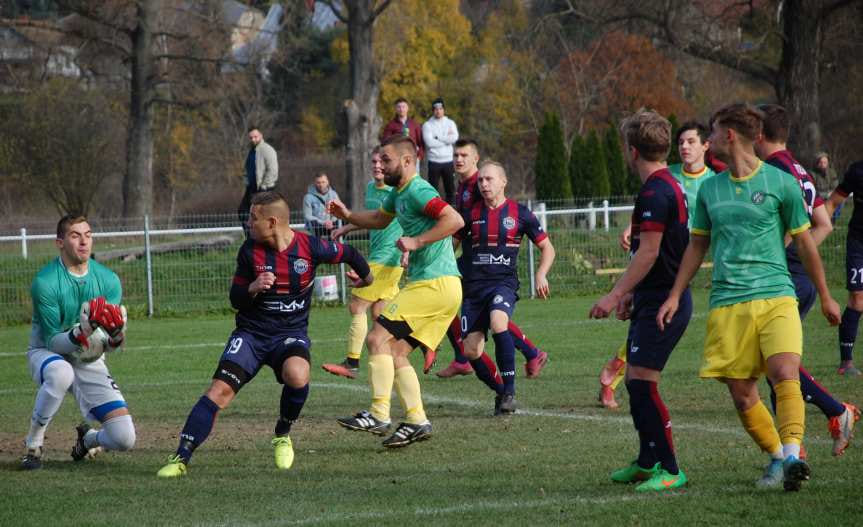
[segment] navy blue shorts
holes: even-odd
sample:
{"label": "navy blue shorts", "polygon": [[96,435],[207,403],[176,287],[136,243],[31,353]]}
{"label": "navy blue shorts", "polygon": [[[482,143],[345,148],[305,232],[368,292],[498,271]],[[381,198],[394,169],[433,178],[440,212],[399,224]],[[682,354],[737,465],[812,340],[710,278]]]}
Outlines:
{"label": "navy blue shorts", "polygon": [[495,310],[504,311],[511,320],[518,296],[512,288],[501,286],[486,289],[480,294],[464,296],[461,308],[461,326],[463,335],[478,331],[486,332],[489,328],[490,322],[490,311]]}
{"label": "navy blue shorts", "polygon": [[688,288],[681,296],[678,309],[670,324],[666,324],[664,331],[660,331],[655,319],[660,307],[668,297],[668,291],[664,290],[636,292],[627,341],[627,361],[633,365],[662,371],[672,351],[684,333],[692,314],[693,306],[690,292]]}
{"label": "navy blue shorts", "polygon": [[849,291],[859,291],[863,290],[863,242],[850,236],[846,239],[846,289]]}
{"label": "navy blue shorts", "polygon": [[792,273],[791,276],[795,289],[795,293],[798,299],[798,311],[802,322],[806,315],[813,306],[817,296],[817,292],[815,287],[808,275]]}
{"label": "navy blue shorts", "polygon": [[256,375],[262,366],[267,365],[273,369],[277,382],[284,384],[281,375],[282,365],[287,358],[293,356],[301,356],[310,362],[310,349],[311,343],[305,332],[297,332],[265,337],[242,329],[236,329],[229,338],[220,361],[227,361],[237,365],[248,374],[250,380]]}

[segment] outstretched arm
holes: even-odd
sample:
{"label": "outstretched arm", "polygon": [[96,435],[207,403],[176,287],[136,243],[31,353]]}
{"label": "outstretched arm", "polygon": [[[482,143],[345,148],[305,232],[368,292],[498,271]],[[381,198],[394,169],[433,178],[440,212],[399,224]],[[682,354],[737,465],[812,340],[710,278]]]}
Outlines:
{"label": "outstretched arm", "polygon": [[838,304],[832,297],[827,285],[822,262],[817,250],[816,244],[812,236],[807,229],[797,234],[793,235],[797,250],[803,264],[809,276],[814,283],[818,292],[821,303],[822,313],[831,325],[838,325],[840,320],[840,309]]}
{"label": "outstretched arm", "polygon": [[678,308],[680,297],[696,274],[704,259],[710,244],[710,237],[708,236],[691,233],[690,240],[682,260],[673,286],[667,299],[660,308],[657,314],[657,323],[660,330],[664,330],[665,324],[670,322]]}

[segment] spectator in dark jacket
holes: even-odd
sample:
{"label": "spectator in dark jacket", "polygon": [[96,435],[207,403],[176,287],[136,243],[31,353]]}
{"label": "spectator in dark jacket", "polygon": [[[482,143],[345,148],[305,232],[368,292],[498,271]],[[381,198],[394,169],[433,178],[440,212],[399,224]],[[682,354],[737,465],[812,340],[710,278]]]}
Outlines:
{"label": "spectator in dark jacket", "polygon": [[425,150],[421,126],[415,121],[407,116],[410,108],[406,99],[400,97],[395,104],[395,115],[392,120],[387,123],[380,135],[379,139],[382,141],[387,138],[394,135],[400,135],[410,137],[413,141],[417,148],[417,170],[418,174],[420,162],[425,156]]}

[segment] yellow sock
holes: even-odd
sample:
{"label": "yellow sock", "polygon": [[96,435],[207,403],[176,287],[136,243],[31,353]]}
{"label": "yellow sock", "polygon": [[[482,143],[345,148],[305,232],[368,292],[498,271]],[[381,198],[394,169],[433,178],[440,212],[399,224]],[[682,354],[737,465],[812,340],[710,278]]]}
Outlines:
{"label": "yellow sock", "polygon": [[758,403],[751,408],[742,412],[737,413],[746,431],[763,451],[769,454],[781,453],[782,449],[779,435],[776,430],[773,420],[769,412],[760,399]]}
{"label": "yellow sock", "polygon": [[625,375],[626,353],[626,342],[620,346],[615,357],[609,360],[603,368],[600,374],[600,383],[605,386],[609,386],[614,391]]}
{"label": "yellow sock", "polygon": [[369,381],[372,393],[372,403],[370,408],[370,412],[376,419],[387,422],[390,422],[390,402],[394,379],[394,367],[393,356],[386,354],[370,354],[369,359]]}
{"label": "yellow sock", "polygon": [[411,424],[419,424],[424,423],[427,419],[422,402],[420,384],[416,373],[412,366],[407,366],[395,370],[395,387],[405,413],[405,421]]}
{"label": "yellow sock", "polygon": [[364,310],[361,314],[352,315],[351,322],[348,334],[348,342],[347,357],[353,359],[360,359],[363,346],[368,330],[367,319],[367,315]]}
{"label": "yellow sock", "polygon": [[805,405],[802,397],[799,380],[785,380],[773,385],[776,396],[776,412],[779,435],[782,444],[801,444],[803,439],[805,427]]}
{"label": "yellow sock", "polygon": [[611,383],[610,382],[610,387],[615,391],[617,387],[623,379],[625,375],[625,367],[627,355],[627,347],[625,343],[618,349],[617,358],[624,363],[619,369],[615,377]]}

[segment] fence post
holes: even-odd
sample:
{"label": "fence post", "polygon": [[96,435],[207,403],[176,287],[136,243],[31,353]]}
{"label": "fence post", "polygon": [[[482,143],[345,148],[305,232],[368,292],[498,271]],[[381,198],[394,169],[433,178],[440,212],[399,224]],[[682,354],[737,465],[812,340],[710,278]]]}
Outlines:
{"label": "fence post", "polygon": [[[340,287],[340,301],[343,306],[347,303],[346,286],[346,272],[344,263],[339,263]],[[338,219],[337,222],[337,227],[339,228],[343,226],[342,220]],[[343,236],[342,242],[346,242]],[[334,241],[339,241],[337,240],[331,240]]]}
{"label": "fence post", "polygon": [[603,202],[603,209],[604,229],[607,233],[610,229],[610,224],[609,226],[610,219],[609,202],[606,198]]}
{"label": "fence post", "polygon": [[144,237],[145,251],[146,271],[147,293],[147,316],[152,317],[154,312],[153,291],[152,262],[150,240],[149,215],[144,215]]}
{"label": "fence post", "polygon": [[[534,264],[535,266],[534,257],[534,250],[533,243],[527,243],[528,249],[529,271],[530,295],[531,298],[535,298],[535,277]],[[527,206],[529,210],[532,210],[532,204],[531,200],[528,200]],[[543,220],[540,221],[544,222],[545,217],[543,214]]]}
{"label": "fence post", "polygon": [[22,258],[27,259],[28,258],[27,235],[27,231],[25,227],[20,228],[21,240]]}
{"label": "fence post", "polygon": [[588,227],[590,231],[594,231],[596,228],[596,210],[594,207],[594,202],[590,201],[587,205],[589,210],[588,217]]}

